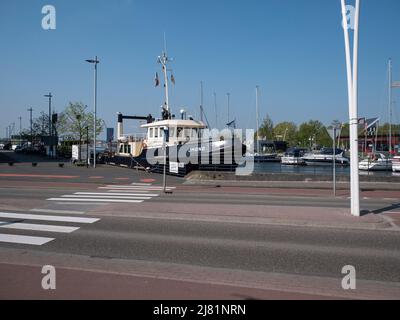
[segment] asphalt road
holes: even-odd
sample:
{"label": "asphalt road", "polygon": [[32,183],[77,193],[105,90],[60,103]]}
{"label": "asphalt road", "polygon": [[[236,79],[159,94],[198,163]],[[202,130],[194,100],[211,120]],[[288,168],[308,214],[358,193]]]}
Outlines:
{"label": "asphalt road", "polygon": [[[97,170],[67,167],[62,169],[53,164],[36,168],[26,165],[11,167],[0,165],[0,298],[87,298],[180,299],[203,298],[254,299],[375,298],[400,298],[400,229],[397,224],[400,214],[400,201],[392,191],[384,194],[371,192],[363,195],[362,207],[366,212],[376,211],[360,219],[348,217],[349,199],[344,192],[337,200],[327,196],[323,191],[287,190],[276,189],[193,186],[183,185],[184,180],[168,177],[168,184],[172,194],[163,195],[160,189],[162,177],[120,168],[101,167]],[[58,271],[57,290],[50,292],[42,290],[40,267],[47,264],[54,265]],[[341,288],[342,268],[347,265],[354,266],[357,272],[358,290],[346,291]],[[27,243],[11,243],[16,239]],[[43,244],[31,243],[42,240]]]}

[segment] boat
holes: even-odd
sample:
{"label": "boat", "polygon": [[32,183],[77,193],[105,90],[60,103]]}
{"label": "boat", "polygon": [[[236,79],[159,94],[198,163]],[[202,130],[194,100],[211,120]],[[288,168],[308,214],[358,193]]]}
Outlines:
{"label": "boat", "polygon": [[284,165],[304,165],[306,164],[304,158],[303,160],[304,154],[304,150],[302,149],[294,148],[288,150],[281,159],[281,163]]}
{"label": "boat", "polygon": [[[152,115],[144,116],[128,116],[118,113],[117,139],[117,152],[106,156],[105,163],[160,173],[165,169],[168,174],[183,176],[194,170],[234,171],[240,164],[238,160],[246,152],[246,148],[242,143],[240,138],[234,136],[234,130],[226,130],[221,133],[215,133],[209,134],[208,128],[204,122],[195,120],[191,117],[187,118],[186,113],[182,111],[180,120],[175,118],[170,109],[168,95],[168,83],[167,64],[169,60],[165,51],[157,60],[162,66],[165,82],[165,102],[162,107],[161,119],[154,119]],[[124,120],[141,120],[147,122],[140,126],[144,133],[138,134],[124,134]],[[156,86],[160,85],[157,75],[156,77]]]}
{"label": "boat", "polygon": [[400,172],[400,156],[395,156],[392,161],[392,168],[393,172]]}
{"label": "boat", "polygon": [[335,156],[335,161],[336,165],[344,166],[348,166],[350,163],[349,159],[344,156],[344,151],[340,149],[335,149],[335,153],[333,149],[334,148],[323,148],[320,153],[310,153],[304,156],[303,159],[308,166],[329,166],[333,165],[333,160]]}
{"label": "boat", "polygon": [[359,163],[359,169],[363,171],[392,171],[392,161],[383,154],[374,154],[363,160]]}

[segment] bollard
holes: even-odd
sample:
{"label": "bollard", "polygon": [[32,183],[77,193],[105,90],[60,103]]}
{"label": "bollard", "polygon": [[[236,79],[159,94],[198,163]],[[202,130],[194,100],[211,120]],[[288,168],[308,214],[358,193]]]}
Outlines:
{"label": "bollard", "polygon": [[59,163],[59,167],[62,168],[64,167],[64,163]]}
{"label": "bollard", "polygon": [[38,163],[32,163],[32,167],[37,167]]}

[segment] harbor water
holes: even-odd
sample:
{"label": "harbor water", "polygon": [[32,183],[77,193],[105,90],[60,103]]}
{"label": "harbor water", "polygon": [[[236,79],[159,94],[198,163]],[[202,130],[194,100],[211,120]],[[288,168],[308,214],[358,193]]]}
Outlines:
{"label": "harbor water", "polygon": [[[283,165],[278,162],[268,162],[264,163],[255,163],[254,173],[280,173],[289,174],[291,173],[296,174],[319,175],[333,175],[333,166],[305,166]],[[389,171],[378,172],[374,172],[360,171],[360,175],[380,176],[389,177],[395,176],[399,177],[400,182],[400,173],[396,173]],[[336,176],[350,176],[350,166],[336,166]]]}

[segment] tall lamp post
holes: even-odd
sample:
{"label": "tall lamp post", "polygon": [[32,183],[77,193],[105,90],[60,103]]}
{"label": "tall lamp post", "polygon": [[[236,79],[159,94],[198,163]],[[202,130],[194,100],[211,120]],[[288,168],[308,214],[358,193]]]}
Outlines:
{"label": "tall lamp post", "polygon": [[345,45],[348,88],[349,111],[350,125],[350,150],[351,162],[350,166],[351,176],[351,215],[359,217],[360,215],[360,196],[359,183],[358,152],[358,56],[359,34],[360,0],[356,0],[354,16],[350,18],[354,19],[353,62],[351,58],[349,30],[350,27],[348,23],[347,10],[345,0],[341,0]]}
{"label": "tall lamp post", "polygon": [[94,152],[93,168],[96,168],[96,137],[97,125],[96,127],[97,119],[97,66],[100,62],[97,56],[96,56],[94,60],[90,59],[85,61],[92,64],[94,64],[94,123],[93,133],[94,135],[93,140],[94,148],[93,146]]}
{"label": "tall lamp post", "polygon": [[19,137],[20,143],[18,144],[22,145],[22,117],[20,117],[22,116],[18,117],[19,121]]}
{"label": "tall lamp post", "polygon": [[33,122],[32,118],[33,108],[30,108],[26,111],[30,112],[30,131],[31,143],[31,147],[33,144]]}
{"label": "tall lamp post", "polygon": [[52,98],[53,96],[50,92],[48,95],[44,95],[45,98],[46,96],[49,100],[49,155],[51,156],[53,155],[52,146],[53,148],[52,141],[52,132],[51,109]]}

